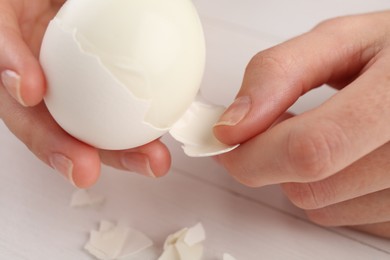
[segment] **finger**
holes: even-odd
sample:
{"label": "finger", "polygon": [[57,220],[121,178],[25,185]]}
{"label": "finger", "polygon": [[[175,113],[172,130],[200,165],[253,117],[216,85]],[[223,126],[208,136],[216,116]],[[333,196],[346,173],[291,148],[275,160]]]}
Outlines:
{"label": "finger", "polygon": [[373,39],[380,39],[378,27],[374,25],[378,18],[387,14],[378,14],[374,17],[370,15],[334,19],[323,23],[310,32],[272,48],[259,53],[251,61],[247,67],[241,88],[234,103],[230,106],[217,124],[214,130],[217,137],[223,142],[229,144],[241,143],[260,133],[269,127],[278,116],[285,111],[302,95],[308,91],[325,83],[343,82],[358,74],[363,67],[376,53],[376,47],[373,43]]}
{"label": "finger", "polygon": [[45,91],[45,82],[43,73],[38,61],[24,41],[20,31],[18,18],[11,4],[6,1],[2,1],[0,4],[0,10],[1,14],[0,21],[0,33],[1,37],[0,44],[0,69],[1,81],[11,96],[24,106],[32,106],[38,104],[43,98]]}
{"label": "finger", "polygon": [[276,119],[270,127],[272,128],[273,127],[284,121],[293,117],[294,117],[294,114],[290,113],[291,112],[288,112],[284,113]]}
{"label": "finger", "polygon": [[380,191],[357,198],[319,209],[305,211],[309,218],[309,219],[318,224],[325,226],[352,226],[372,224],[386,222],[390,222],[390,209],[388,205],[390,204],[390,189],[385,189],[387,190]]}
{"label": "finger", "polygon": [[385,222],[383,223],[378,223],[366,225],[354,226],[352,228],[359,231],[386,238],[390,238],[390,222]]}
{"label": "finger", "polygon": [[245,143],[235,150],[220,157],[229,172],[239,180],[250,186],[258,186],[275,183],[294,182],[312,182],[322,180],[339,171],[381,146],[390,140],[390,122],[382,119],[390,117],[390,93],[388,89],[390,85],[386,72],[390,70],[389,54],[383,53],[367,71],[351,84],[318,108],[280,123],[271,129]]}
{"label": "finger", "polygon": [[[216,163],[226,167],[229,171],[230,170],[234,168],[233,166],[241,166],[237,164],[233,164],[230,166],[225,163],[228,162],[233,162],[228,160],[230,160],[236,156],[234,154],[232,157],[224,156],[218,156],[218,155],[213,157]],[[291,118],[295,115],[289,112],[285,112],[287,113],[284,113],[275,120],[269,128],[270,129],[276,126],[286,120]],[[241,182],[246,185],[251,186],[255,186],[250,182],[243,179],[245,176],[243,173],[242,175],[240,170],[235,170],[237,171],[231,171],[230,174],[234,177],[240,182]],[[243,166],[244,168],[244,165],[240,165]],[[225,158],[225,160],[222,159]]]}
{"label": "finger", "polygon": [[100,155],[103,163],[114,167],[120,169],[135,172],[150,177],[160,177],[166,175],[169,169],[171,160],[169,152],[166,146],[158,140],[156,140],[146,145],[132,149],[120,151],[113,151],[101,150]]}
{"label": "finger", "polygon": [[0,111],[0,116],[8,127],[37,157],[50,166],[58,171],[72,183],[79,188],[85,188],[94,184],[97,180],[100,174],[100,159],[97,150],[73,138],[66,133],[57,125],[49,114],[43,103],[33,108],[26,108],[22,107],[7,95],[4,89],[0,87],[0,98],[1,102]]}
{"label": "finger", "polygon": [[291,201],[297,206],[304,209],[314,209],[321,208],[344,201],[359,197],[371,193],[388,188],[390,187],[390,177],[388,173],[390,166],[390,162],[389,158],[390,152],[390,142],[383,146],[351,165],[334,175],[324,180],[311,183],[287,183],[282,185],[283,189]]}

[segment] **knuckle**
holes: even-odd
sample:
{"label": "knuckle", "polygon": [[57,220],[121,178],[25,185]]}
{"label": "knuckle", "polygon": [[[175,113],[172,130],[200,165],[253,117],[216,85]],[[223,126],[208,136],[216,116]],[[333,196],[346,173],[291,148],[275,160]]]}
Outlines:
{"label": "knuckle", "polygon": [[293,67],[294,69],[293,63],[294,65],[296,59],[291,52],[292,51],[285,50],[285,46],[279,45],[274,47],[258,53],[251,59],[246,68],[246,74],[248,75],[252,74],[256,75],[256,72],[275,74],[279,78],[285,78],[289,75],[293,75],[290,72]]}
{"label": "knuckle", "polygon": [[329,31],[334,31],[334,28],[338,28],[345,23],[343,21],[347,18],[343,17],[336,17],[334,18],[326,19],[318,23],[313,29],[314,30]]}
{"label": "knuckle", "polygon": [[343,161],[343,157],[345,154],[347,144],[346,141],[346,137],[341,127],[329,120],[320,120],[322,121],[313,122],[313,124],[300,125],[291,130],[287,138],[287,143],[286,154],[288,163],[283,167],[288,167],[287,171],[293,171],[293,174],[302,182],[312,182],[322,180],[332,174],[337,168],[336,161]]}
{"label": "knuckle", "polygon": [[324,20],[319,23],[314,27],[312,31],[315,31],[320,33],[323,34],[333,35],[339,37],[347,36],[347,34],[350,38],[351,31],[355,28],[352,27],[358,26],[362,30],[361,26],[364,26],[364,23],[360,23],[356,19],[354,23],[350,23],[354,18],[350,16],[339,16],[341,17],[336,17]]}
{"label": "knuckle", "polygon": [[297,177],[305,181],[316,181],[321,179],[324,177],[324,173],[327,167],[330,163],[330,146],[329,141],[322,133],[302,130],[295,130],[290,133],[288,137],[287,146],[288,167],[297,175]]}

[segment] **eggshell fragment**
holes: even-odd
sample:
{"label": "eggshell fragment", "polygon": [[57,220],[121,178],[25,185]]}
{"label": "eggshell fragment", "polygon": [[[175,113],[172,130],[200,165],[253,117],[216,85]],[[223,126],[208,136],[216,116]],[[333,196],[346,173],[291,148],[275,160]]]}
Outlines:
{"label": "eggshell fragment", "polygon": [[193,227],[189,228],[185,228],[180,230],[175,233],[168,236],[164,244],[164,251],[158,260],[201,260],[203,253],[203,247],[202,243],[205,238],[205,233],[202,225],[203,224],[199,223]]}
{"label": "eggshell fragment", "polygon": [[155,247],[156,246],[151,246],[135,254],[127,255],[128,256],[119,257],[118,260],[154,260],[158,259],[160,251],[159,248]]}
{"label": "eggshell fragment", "polygon": [[115,226],[105,221],[101,226],[99,231],[92,230],[90,233],[90,239],[85,246],[86,250],[99,259],[104,260],[111,260],[115,259],[119,256],[121,252],[127,237],[129,230],[125,227],[119,225]]}
{"label": "eggshell fragment", "polygon": [[180,258],[179,254],[177,250],[173,245],[170,245],[165,248],[163,253],[162,254],[158,259],[159,260],[180,260]]}
{"label": "eggshell fragment", "polygon": [[203,245],[199,243],[192,246],[190,246],[183,242],[180,241],[175,244],[175,248],[176,248],[179,255],[179,260],[199,260],[202,258],[203,252]]}
{"label": "eggshell fragment", "polygon": [[230,146],[220,142],[215,136],[213,132],[213,128],[222,114],[225,110],[225,107],[212,104],[204,99],[201,95],[198,95],[196,100],[191,105],[187,111],[183,116],[172,128],[169,132],[172,136],[175,139],[183,144],[182,148],[187,155],[193,157],[199,157],[212,156],[228,152],[239,146],[237,145]]}
{"label": "eggshell fragment", "polygon": [[99,231],[93,230],[90,233],[90,238],[84,248],[92,255],[99,259],[104,260],[125,259],[129,259],[153,245],[153,242],[144,234],[139,231],[120,224],[116,225],[107,221],[100,221]]}
{"label": "eggshell fragment", "polygon": [[204,229],[202,224],[200,223],[198,223],[187,231],[184,237],[183,241],[189,246],[193,246],[196,244],[203,242],[206,238],[205,230]]}
{"label": "eggshell fragment", "polygon": [[121,255],[120,255],[119,259],[125,259],[134,256],[144,250],[152,246],[153,245],[153,241],[143,233],[139,231],[134,229],[130,229],[128,235],[127,234],[127,239],[122,249]]}
{"label": "eggshell fragment", "polygon": [[104,196],[95,193],[84,189],[78,189],[73,193],[70,204],[71,207],[87,207],[92,206],[99,205],[103,203],[105,199]]}
{"label": "eggshell fragment", "polygon": [[184,228],[174,233],[169,235],[166,239],[164,243],[164,250],[165,250],[170,246],[176,244],[179,239],[185,235],[188,230],[188,228]]}

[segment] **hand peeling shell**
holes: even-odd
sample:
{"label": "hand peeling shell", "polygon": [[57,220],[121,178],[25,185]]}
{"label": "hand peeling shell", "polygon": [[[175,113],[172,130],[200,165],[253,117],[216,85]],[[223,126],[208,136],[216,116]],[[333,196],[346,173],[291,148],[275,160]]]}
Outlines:
{"label": "hand peeling shell", "polygon": [[[127,149],[143,145],[161,136],[172,128],[183,116],[191,105],[198,93],[203,74],[205,59],[205,45],[202,27],[196,11],[190,0],[68,0],[50,23],[44,37],[40,54],[40,60],[47,79],[47,91],[45,102],[49,111],[60,126],[74,137],[97,148],[115,150]],[[221,148],[226,151],[226,147]]]}

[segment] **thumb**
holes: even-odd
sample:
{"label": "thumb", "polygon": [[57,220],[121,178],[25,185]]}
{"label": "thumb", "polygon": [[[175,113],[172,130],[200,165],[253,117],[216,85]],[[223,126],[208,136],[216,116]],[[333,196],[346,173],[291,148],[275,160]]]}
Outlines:
{"label": "thumb", "polygon": [[39,103],[43,98],[45,91],[45,81],[43,72],[37,59],[24,41],[19,27],[18,18],[13,8],[10,4],[3,3],[0,7],[0,10],[2,14],[0,21],[0,51],[0,72],[2,85],[6,88],[10,95],[18,101],[22,106],[33,106]]}
{"label": "thumb", "polygon": [[[372,27],[365,30],[366,36],[355,32],[363,31],[361,26],[371,27],[372,22],[360,23],[349,23],[348,28],[341,26],[346,18],[336,18],[322,23],[309,32],[279,45],[259,53],[252,59],[246,69],[241,89],[234,102],[221,117],[214,129],[215,135],[221,141],[228,144],[234,144],[241,143],[261,133],[271,126],[275,121],[282,114],[302,95],[308,91],[325,83],[339,83],[348,81],[361,70],[364,65],[371,56],[366,54],[370,50],[371,42],[364,39],[374,39],[379,37],[371,37],[375,32]],[[359,20],[370,20],[363,16]],[[361,28],[349,28],[353,26]]]}

